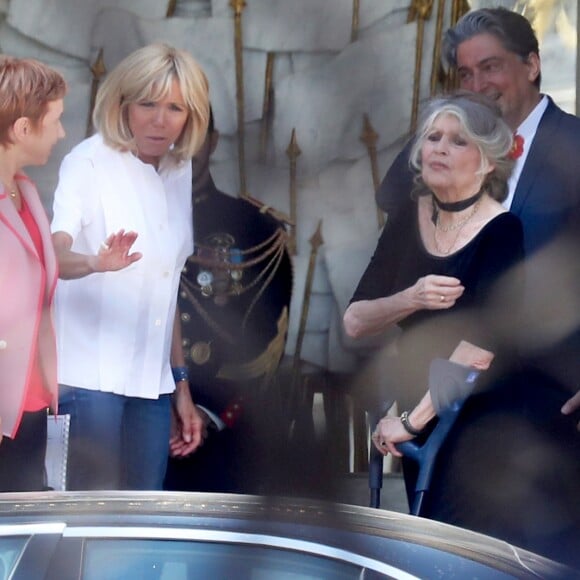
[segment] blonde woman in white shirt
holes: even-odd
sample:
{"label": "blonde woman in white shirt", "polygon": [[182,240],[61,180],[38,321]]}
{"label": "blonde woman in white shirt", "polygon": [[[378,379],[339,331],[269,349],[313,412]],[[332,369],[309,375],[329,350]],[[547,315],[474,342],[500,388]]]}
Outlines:
{"label": "blonde woman in white shirt", "polygon": [[191,399],[181,343],[180,316],[176,305],[180,273],[193,248],[191,196],[191,159],[203,142],[209,117],[208,86],[204,73],[190,54],[161,43],[143,47],[127,57],[108,75],[98,92],[92,121],[98,132],[75,147],[63,160],[54,201],[53,237],[62,279],[57,290],[57,327],[59,359],[59,382],[62,386],[61,409],[72,414],[69,489],[161,489],[170,445],[175,455],[191,454],[203,439],[203,422]]}

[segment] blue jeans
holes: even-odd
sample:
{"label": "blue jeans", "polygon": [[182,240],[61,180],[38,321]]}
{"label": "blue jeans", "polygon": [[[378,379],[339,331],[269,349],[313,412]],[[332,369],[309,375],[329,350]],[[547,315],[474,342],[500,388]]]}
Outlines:
{"label": "blue jeans", "polygon": [[59,413],[69,413],[71,417],[67,490],[123,489],[140,490],[161,490],[168,460],[170,429],[171,395],[162,395],[157,399],[146,399],[65,386],[61,386]]}

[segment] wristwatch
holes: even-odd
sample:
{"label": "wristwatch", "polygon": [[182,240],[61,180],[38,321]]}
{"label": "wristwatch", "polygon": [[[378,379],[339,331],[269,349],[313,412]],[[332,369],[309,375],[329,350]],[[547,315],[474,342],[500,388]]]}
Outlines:
{"label": "wristwatch", "polygon": [[410,423],[409,418],[409,411],[404,411],[400,417],[401,422],[405,430],[410,434],[416,437],[421,434],[422,430],[417,429]]}

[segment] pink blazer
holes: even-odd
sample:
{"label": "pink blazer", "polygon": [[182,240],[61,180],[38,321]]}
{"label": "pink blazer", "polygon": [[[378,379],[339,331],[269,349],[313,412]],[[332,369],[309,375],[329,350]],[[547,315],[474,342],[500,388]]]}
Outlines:
{"label": "pink blazer", "polygon": [[[11,438],[16,435],[22,416],[26,385],[31,372],[35,349],[37,345],[41,372],[52,397],[52,406],[57,409],[56,345],[53,320],[53,302],[58,273],[56,257],[53,248],[48,219],[35,186],[28,177],[19,174],[17,178],[20,190],[39,227],[44,249],[45,274],[33,242],[6,190],[0,193],[0,415],[3,433]],[[44,295],[40,291],[43,276],[46,276]]]}

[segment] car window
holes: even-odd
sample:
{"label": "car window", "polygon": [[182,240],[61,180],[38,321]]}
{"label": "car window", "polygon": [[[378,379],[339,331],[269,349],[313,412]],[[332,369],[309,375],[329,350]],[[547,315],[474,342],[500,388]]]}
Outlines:
{"label": "car window", "polygon": [[20,536],[16,537],[0,537],[0,580],[8,580],[19,558],[25,547],[28,540],[28,536]]}
{"label": "car window", "polygon": [[196,578],[210,578],[214,580],[271,580],[352,580],[361,578],[361,568],[355,565],[309,554],[268,547],[222,543],[160,540],[100,540],[87,540],[84,550],[82,580],[121,580],[138,578],[142,580],[188,580]]}

